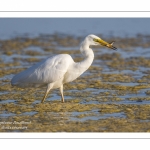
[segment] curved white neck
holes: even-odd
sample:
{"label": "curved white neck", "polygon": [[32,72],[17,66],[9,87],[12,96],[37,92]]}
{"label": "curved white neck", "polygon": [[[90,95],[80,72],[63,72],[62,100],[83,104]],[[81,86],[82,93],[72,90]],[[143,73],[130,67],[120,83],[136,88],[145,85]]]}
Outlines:
{"label": "curved white neck", "polygon": [[91,65],[93,61],[94,57],[94,54],[91,48],[89,48],[90,45],[89,44],[85,39],[81,44],[80,50],[84,58],[84,60],[80,62],[77,63],[77,66],[79,70],[82,70],[82,72],[86,71]]}
{"label": "curved white neck", "polygon": [[[85,58],[86,58],[90,57],[94,59],[94,54],[91,48],[89,48],[90,44],[89,46],[88,42],[85,41],[87,40],[84,41],[81,43],[80,50],[82,54],[84,57]],[[92,59],[92,61],[93,61],[93,60]]]}

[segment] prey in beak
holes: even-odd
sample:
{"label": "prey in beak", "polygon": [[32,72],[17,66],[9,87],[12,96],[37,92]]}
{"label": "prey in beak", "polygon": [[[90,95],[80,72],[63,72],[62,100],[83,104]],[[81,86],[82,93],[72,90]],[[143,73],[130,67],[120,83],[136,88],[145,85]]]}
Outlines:
{"label": "prey in beak", "polygon": [[100,45],[105,46],[111,49],[116,50],[117,50],[117,48],[113,46],[114,41],[110,43],[107,42],[101,39],[94,39],[94,41],[100,44]]}

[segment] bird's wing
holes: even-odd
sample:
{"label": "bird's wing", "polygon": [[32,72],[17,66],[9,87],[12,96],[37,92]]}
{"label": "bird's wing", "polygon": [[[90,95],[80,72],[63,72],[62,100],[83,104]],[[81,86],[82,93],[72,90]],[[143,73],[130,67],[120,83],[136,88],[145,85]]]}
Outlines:
{"label": "bird's wing", "polygon": [[12,79],[12,85],[25,84],[45,84],[54,82],[62,78],[67,71],[69,65],[72,60],[71,56],[66,54],[62,54],[58,55],[48,58],[37,64],[18,74]]}

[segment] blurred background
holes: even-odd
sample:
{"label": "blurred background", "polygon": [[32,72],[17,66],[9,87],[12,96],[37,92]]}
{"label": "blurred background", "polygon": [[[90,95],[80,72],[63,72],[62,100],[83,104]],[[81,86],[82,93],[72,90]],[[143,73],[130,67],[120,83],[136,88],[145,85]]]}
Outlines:
{"label": "blurred background", "polygon": [[150,19],[148,18],[0,18],[0,39],[4,39],[12,37],[17,35],[18,36],[26,35],[31,36],[37,36],[40,34],[52,34],[57,32],[58,33],[76,35],[74,36],[82,35],[84,36],[88,34],[102,34],[106,36],[111,36],[109,35],[118,36],[134,36],[137,34],[150,34]]}

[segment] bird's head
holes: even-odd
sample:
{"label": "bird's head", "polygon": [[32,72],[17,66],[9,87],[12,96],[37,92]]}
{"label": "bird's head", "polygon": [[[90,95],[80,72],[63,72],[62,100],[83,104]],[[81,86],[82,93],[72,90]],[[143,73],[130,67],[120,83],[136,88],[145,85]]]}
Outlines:
{"label": "bird's head", "polygon": [[113,46],[113,44],[114,42],[109,43],[105,41],[98,37],[99,36],[94,35],[90,34],[92,35],[88,35],[86,38],[86,39],[89,43],[91,45],[100,45],[105,46],[111,49],[116,50],[117,48]]}

